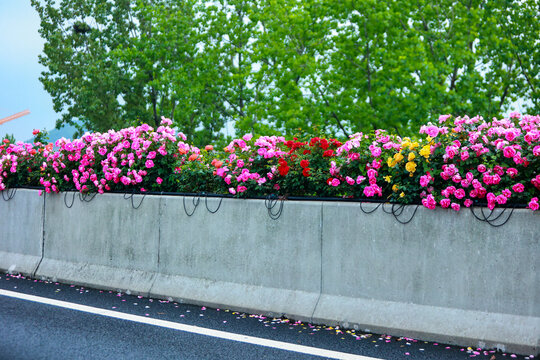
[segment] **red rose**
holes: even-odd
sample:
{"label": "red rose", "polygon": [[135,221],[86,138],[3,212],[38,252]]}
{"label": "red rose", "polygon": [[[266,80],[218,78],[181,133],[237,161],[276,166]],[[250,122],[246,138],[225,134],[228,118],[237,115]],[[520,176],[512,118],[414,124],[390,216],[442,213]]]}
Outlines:
{"label": "red rose", "polygon": [[300,166],[303,168],[307,168],[309,165],[309,161],[307,160],[301,160],[300,162]]}
{"label": "red rose", "polygon": [[334,151],[331,149],[329,150],[327,150],[323,152],[323,157],[332,157],[334,155]]}
{"label": "red rose", "polygon": [[324,150],[328,149],[329,145],[328,141],[324,138],[320,140],[320,147]]}
{"label": "red rose", "polygon": [[309,177],[310,175],[310,169],[306,167],[306,168],[303,169],[302,173],[304,177]]}

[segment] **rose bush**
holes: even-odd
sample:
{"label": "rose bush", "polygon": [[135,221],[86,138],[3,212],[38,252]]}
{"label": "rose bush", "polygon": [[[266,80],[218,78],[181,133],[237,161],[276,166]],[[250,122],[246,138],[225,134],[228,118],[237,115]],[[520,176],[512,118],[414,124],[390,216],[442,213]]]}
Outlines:
{"label": "rose bush", "polygon": [[145,124],[116,131],[111,130],[105,133],[89,133],[72,141],[60,138],[54,145],[44,143],[43,133],[38,132],[34,143],[10,143],[7,139],[0,147],[0,190],[21,186],[40,186],[48,193],[75,189],[84,193],[103,193],[107,191],[175,192],[231,194],[240,197],[257,197],[275,194],[282,196],[307,196],[370,199],[408,204],[421,204],[431,209],[439,206],[456,210],[476,204],[484,204],[490,208],[524,203],[532,210],[539,209],[540,185],[540,117],[512,113],[507,119],[486,121],[481,117],[464,117],[440,116],[438,124],[425,124],[415,139],[402,138],[381,129],[368,134],[356,133],[344,142],[318,137],[307,139],[286,139],[281,136],[261,136],[256,138],[249,134],[234,140],[222,150],[208,144],[203,150],[188,144],[185,136],[170,127],[171,121],[165,118],[157,129]]}

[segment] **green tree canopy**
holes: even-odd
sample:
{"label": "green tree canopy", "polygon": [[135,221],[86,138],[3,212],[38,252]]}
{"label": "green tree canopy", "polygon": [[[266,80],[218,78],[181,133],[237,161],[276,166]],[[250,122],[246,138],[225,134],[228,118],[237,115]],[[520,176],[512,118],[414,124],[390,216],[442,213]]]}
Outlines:
{"label": "green tree canopy", "polygon": [[156,127],[162,116],[168,117],[194,142],[202,145],[220,138],[227,123],[239,132],[344,135],[376,128],[394,129],[403,135],[415,131],[419,125],[442,114],[500,116],[518,99],[524,100],[529,113],[540,113],[540,24],[537,20],[539,0],[398,1],[310,0],[218,0],[210,2],[199,0],[31,0],[41,18],[41,35],[46,41],[40,61],[47,68],[40,79],[53,99],[55,110],[63,115],[56,125],[67,123],[98,132],[144,121]]}

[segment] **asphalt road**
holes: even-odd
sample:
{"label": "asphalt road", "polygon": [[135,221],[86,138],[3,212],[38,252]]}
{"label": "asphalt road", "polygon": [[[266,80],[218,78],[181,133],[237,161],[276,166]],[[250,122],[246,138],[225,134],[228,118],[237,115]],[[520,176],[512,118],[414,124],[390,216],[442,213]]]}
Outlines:
{"label": "asphalt road", "polygon": [[[272,318],[235,312],[224,309],[214,309],[108,291],[99,290],[32,279],[19,276],[0,274],[0,314],[0,359],[251,359],[314,359],[329,358],[320,351],[331,350],[330,356],[347,357],[343,353],[378,359],[524,359],[529,360],[533,358],[497,352],[426,342],[419,340],[358,332],[351,330],[313,325],[282,318]],[[68,307],[88,306],[91,312],[75,310],[51,304],[44,304],[35,300],[49,302],[60,301],[69,303]],[[238,334],[251,337],[251,342],[230,340],[228,333],[233,338]],[[219,331],[219,336],[199,334],[199,328],[206,334],[212,329]],[[39,299],[22,299],[12,296],[21,296],[36,295]],[[304,345],[311,355],[299,351],[296,345]],[[160,326],[161,322],[171,324],[173,328]],[[119,317],[134,317],[130,320],[112,317],[107,314]],[[189,330],[177,330],[186,325]],[[284,346],[293,348],[285,351]]]}

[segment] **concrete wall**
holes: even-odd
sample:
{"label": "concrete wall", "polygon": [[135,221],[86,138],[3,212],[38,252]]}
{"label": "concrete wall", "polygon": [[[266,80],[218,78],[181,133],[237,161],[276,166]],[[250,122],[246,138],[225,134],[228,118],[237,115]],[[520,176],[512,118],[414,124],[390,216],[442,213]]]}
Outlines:
{"label": "concrete wall", "polygon": [[[116,194],[100,195],[90,202],[81,202],[76,198],[71,209],[65,206],[64,195],[49,195],[44,199],[32,191],[20,191],[11,202],[0,202],[0,226],[9,230],[0,237],[0,268],[6,270],[22,256],[41,261],[36,274],[43,277],[102,288],[115,289],[189,302],[290,317],[328,324],[469,346],[498,347],[510,351],[530,354],[540,352],[540,282],[538,276],[540,245],[540,213],[517,209],[506,225],[496,228],[475,219],[469,211],[429,210],[420,207],[409,224],[403,225],[380,208],[369,214],[363,213],[357,203],[285,201],[280,219],[272,221],[262,200],[218,199],[208,199],[208,209],[213,210],[220,206],[216,214],[209,213],[202,198],[192,217],[186,214],[184,207],[190,212],[194,209],[191,197],[147,196],[139,209],[133,209],[131,202]],[[32,273],[39,261],[20,267],[18,271]],[[416,207],[407,207],[399,218],[408,219]],[[375,205],[363,204],[364,210],[374,209]],[[137,206],[142,197],[136,196],[134,201]],[[13,214],[31,214],[25,218]]]}
{"label": "concrete wall", "polygon": [[[540,338],[540,280],[539,276],[540,224],[538,214],[527,210],[516,210],[506,225],[497,228],[478,221],[469,211],[456,212],[439,208],[434,211],[420,207],[410,223],[404,226],[380,209],[369,216],[361,212],[357,203],[324,203],[323,208],[323,268],[322,297],[314,315],[315,321],[354,324],[374,331],[385,332],[389,329],[395,334],[439,341],[465,343],[456,337],[474,338],[488,347],[502,346],[518,348],[526,343],[537,344]],[[407,220],[416,207],[409,207],[400,216]],[[375,205],[363,205],[368,210]]]}
{"label": "concrete wall", "polygon": [[[70,209],[65,204],[71,205],[72,193],[64,200],[64,194],[47,195],[45,217],[44,257],[36,275],[66,282],[74,282],[83,285],[116,289],[128,289],[137,293],[148,294],[158,268],[159,224],[159,197],[145,197],[144,207],[137,211],[132,208],[131,201],[123,199],[123,195],[109,194],[98,196],[89,202],[81,201],[76,197]],[[135,199],[135,204],[139,203],[140,199]]]}
{"label": "concrete wall", "polygon": [[[18,189],[14,192],[6,190],[0,198],[0,268],[9,272],[29,274],[34,274],[42,256],[44,203],[45,197],[39,197],[36,191],[24,189]],[[7,201],[8,198],[8,194],[14,197]]]}
{"label": "concrete wall", "polygon": [[[163,197],[161,217],[159,274],[151,292],[154,296],[171,296],[191,302],[203,302],[209,305],[229,304],[246,311],[266,310],[295,317],[310,319],[320,292],[321,256],[321,204],[305,202],[288,203],[279,221],[271,220],[262,201],[256,200],[223,199],[219,211],[213,214],[208,211],[203,199],[192,217],[186,215],[181,197]],[[208,208],[214,211],[219,204],[220,199],[208,199]],[[185,202],[188,212],[192,211],[192,198]]]}

